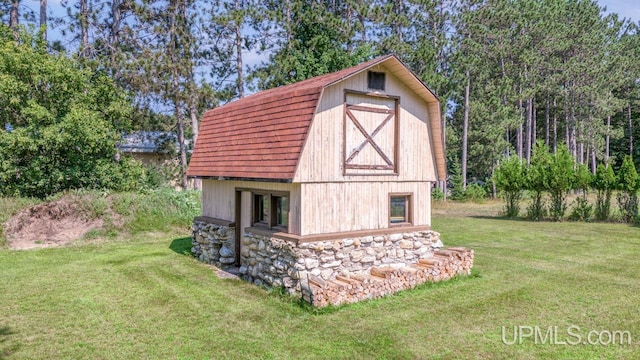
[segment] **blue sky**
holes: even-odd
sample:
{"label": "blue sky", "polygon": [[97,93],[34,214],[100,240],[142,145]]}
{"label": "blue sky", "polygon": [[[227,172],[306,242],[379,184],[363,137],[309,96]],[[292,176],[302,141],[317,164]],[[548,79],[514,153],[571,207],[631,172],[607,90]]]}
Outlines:
{"label": "blue sky", "polygon": [[[598,4],[607,8],[607,13],[616,12],[622,17],[628,18],[637,23],[640,22],[640,0],[597,0]],[[49,13],[58,16],[66,16],[66,13],[60,4],[61,0],[48,0]],[[264,60],[264,55],[259,55],[255,53],[248,53],[244,56],[246,65],[256,65],[262,60]],[[67,46],[70,39],[61,39],[59,32],[55,29],[51,29],[49,32],[49,40],[62,40],[63,46]],[[30,8],[37,13],[39,10],[39,0],[24,0],[22,5]],[[75,2],[75,0],[67,0],[71,3]]]}

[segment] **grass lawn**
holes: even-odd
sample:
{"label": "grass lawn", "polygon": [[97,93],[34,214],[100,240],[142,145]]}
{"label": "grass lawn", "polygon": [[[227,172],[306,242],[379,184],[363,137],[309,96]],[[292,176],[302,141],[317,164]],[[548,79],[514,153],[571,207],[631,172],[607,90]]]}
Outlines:
{"label": "grass lawn", "polygon": [[[288,359],[449,358],[524,359],[553,358],[576,359],[640,359],[640,260],[640,228],[619,224],[561,223],[514,221],[495,218],[499,205],[489,203],[484,205],[456,204],[434,205],[433,228],[441,233],[446,246],[465,246],[475,249],[474,275],[435,285],[427,285],[383,299],[315,312],[291,300],[240,281],[218,279],[210,268],[183,254],[191,247],[185,231],[160,234],[137,233],[125,242],[117,240],[30,251],[0,250],[0,359],[134,359],[283,358]],[[558,326],[557,341],[570,340],[566,331],[570,327],[585,340],[588,331],[627,330],[632,336],[631,345],[565,345],[535,344],[532,337],[520,344],[504,345],[501,339],[504,325],[508,341],[513,339],[513,326],[538,326],[544,331],[550,326]]]}

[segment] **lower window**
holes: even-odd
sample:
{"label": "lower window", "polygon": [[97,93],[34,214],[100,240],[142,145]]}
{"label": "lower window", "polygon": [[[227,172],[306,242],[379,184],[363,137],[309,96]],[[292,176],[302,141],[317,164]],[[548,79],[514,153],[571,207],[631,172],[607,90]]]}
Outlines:
{"label": "lower window", "polygon": [[289,205],[289,198],[287,193],[277,193],[261,192],[259,193],[253,192],[253,225],[266,226],[271,229],[273,228],[284,231],[288,231]]}
{"label": "lower window", "polygon": [[404,224],[411,224],[412,220],[410,210],[411,194],[390,194],[389,223],[393,225]]}

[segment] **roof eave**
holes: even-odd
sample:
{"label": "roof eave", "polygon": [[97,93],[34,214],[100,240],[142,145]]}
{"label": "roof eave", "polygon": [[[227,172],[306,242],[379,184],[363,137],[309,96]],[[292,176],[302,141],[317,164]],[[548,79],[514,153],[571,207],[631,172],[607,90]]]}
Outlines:
{"label": "roof eave", "polygon": [[223,180],[232,181],[243,181],[260,182],[283,183],[292,183],[294,179],[288,178],[265,178],[243,177],[216,176],[200,175],[187,175],[188,178],[197,179],[208,180],[212,180],[225,181]]}

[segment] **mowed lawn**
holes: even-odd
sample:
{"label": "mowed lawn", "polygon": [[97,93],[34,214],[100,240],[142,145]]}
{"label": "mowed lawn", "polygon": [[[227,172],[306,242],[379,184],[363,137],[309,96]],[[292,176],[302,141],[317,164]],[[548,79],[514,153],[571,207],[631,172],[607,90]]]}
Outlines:
{"label": "mowed lawn", "polygon": [[[136,235],[131,239],[40,250],[18,251],[0,249],[0,359],[238,359],[242,358],[307,359],[368,359],[372,358],[405,359],[539,359],[640,359],[640,228],[617,224],[527,222],[495,218],[497,205],[448,204],[435,207],[432,227],[441,233],[446,246],[467,246],[475,250],[474,275],[435,285],[428,285],[379,300],[315,312],[292,300],[236,280],[218,280],[211,268],[183,254],[191,245],[186,233]],[[630,331],[632,345],[573,345],[535,344],[532,336],[521,344],[507,345],[502,343],[502,327],[506,328],[507,341],[513,339],[513,326],[539,326],[542,331],[557,325],[557,342],[566,341],[568,327],[586,337],[588,331]]]}

